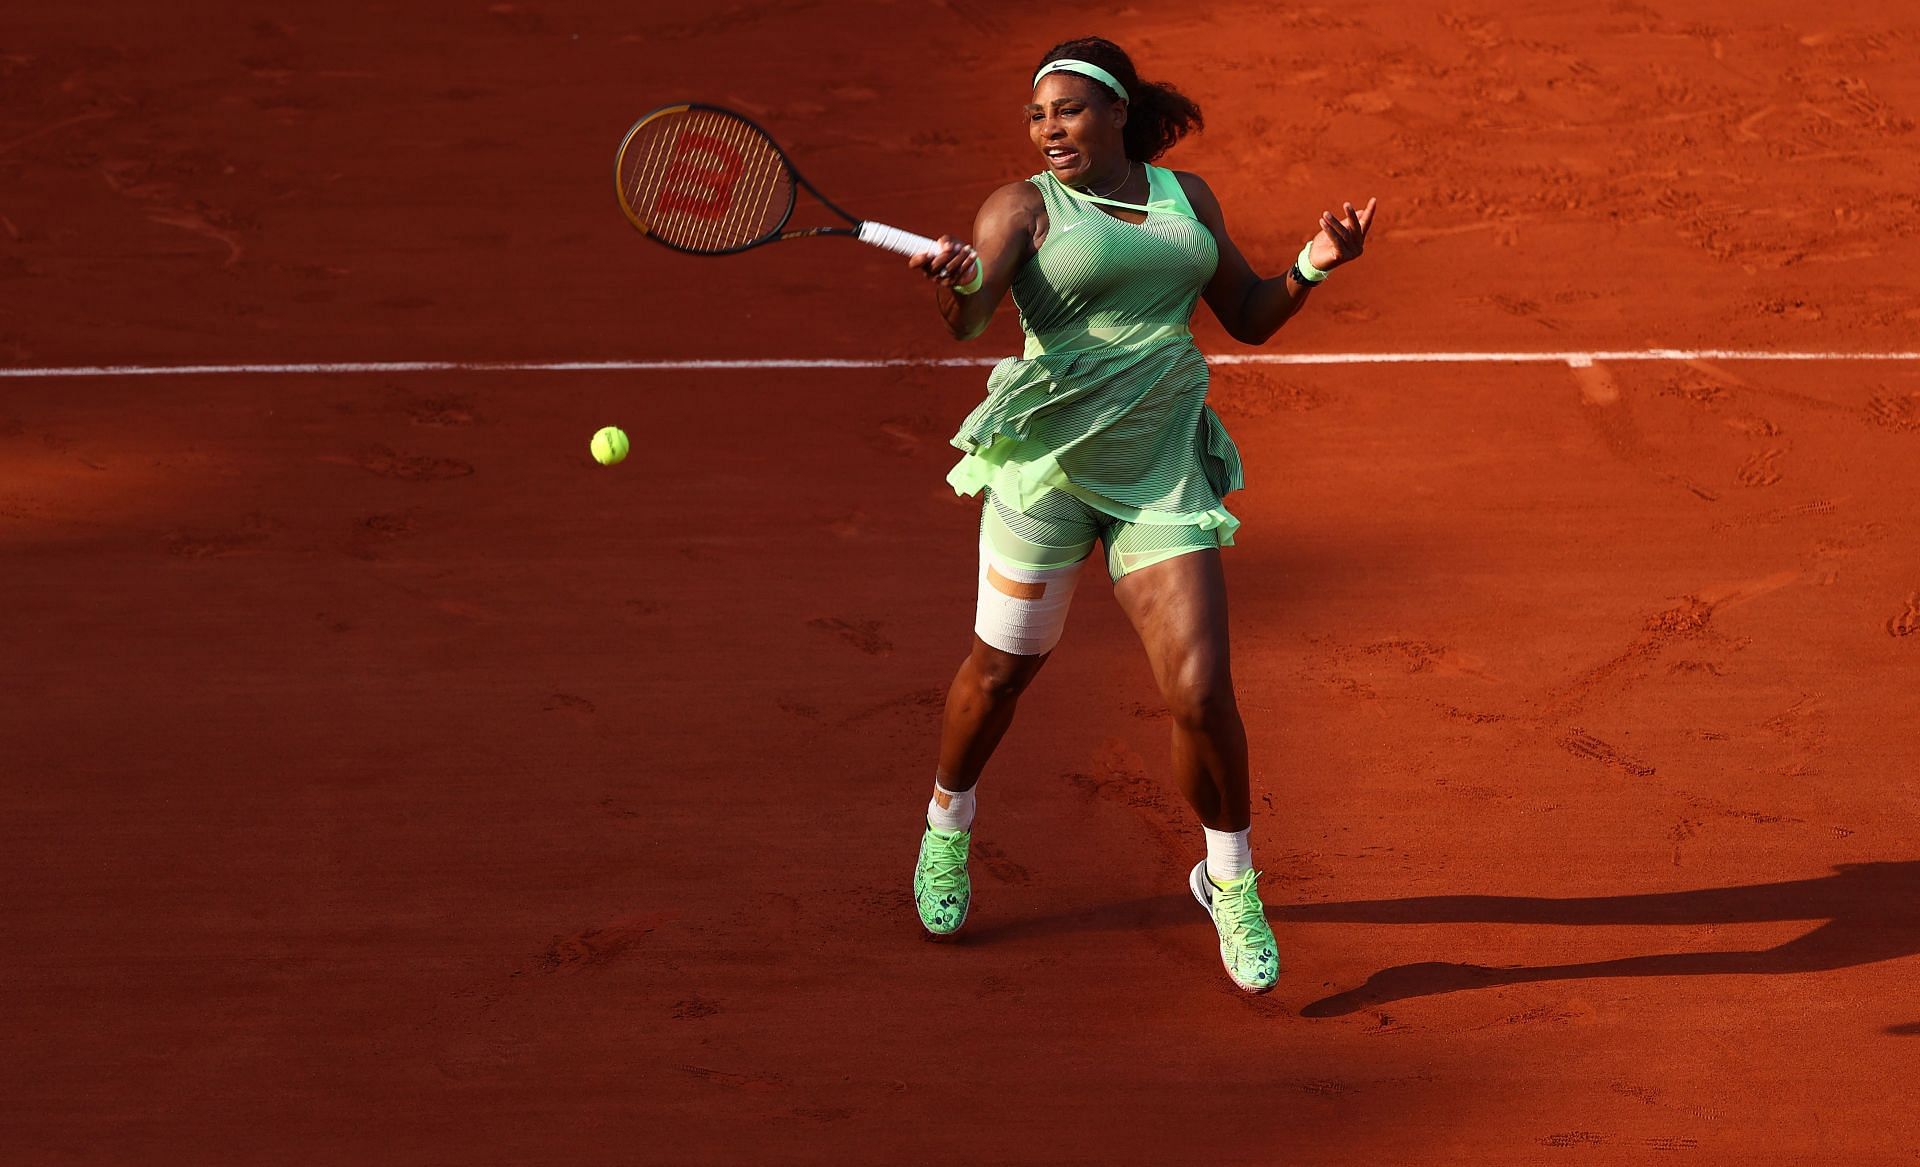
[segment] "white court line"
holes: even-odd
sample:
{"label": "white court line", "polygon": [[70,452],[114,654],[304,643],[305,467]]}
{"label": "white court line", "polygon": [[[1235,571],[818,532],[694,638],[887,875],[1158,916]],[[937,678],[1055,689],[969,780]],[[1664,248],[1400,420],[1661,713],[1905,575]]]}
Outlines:
{"label": "white court line", "polygon": [[[869,369],[911,367],[988,367],[999,363],[1000,357],[958,358],[810,358],[654,359],[591,361],[426,361],[70,366],[0,368],[0,379],[170,376],[387,374],[433,372],[620,372],[815,369]],[[1920,361],[1920,351],[1842,352],[1656,348],[1652,349],[1537,352],[1440,352],[1225,354],[1208,356],[1210,364],[1333,365],[1365,364],[1556,363],[1578,368],[1599,362],[1712,360],[1745,361],[1852,362]]]}

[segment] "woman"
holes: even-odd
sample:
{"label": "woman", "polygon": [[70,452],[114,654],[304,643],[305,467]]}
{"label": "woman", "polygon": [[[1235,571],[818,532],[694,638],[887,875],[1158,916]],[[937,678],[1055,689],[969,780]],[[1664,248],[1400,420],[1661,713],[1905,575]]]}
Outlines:
{"label": "woman", "polygon": [[1202,121],[1197,107],[1169,86],[1142,82],[1125,52],[1100,37],[1064,42],[1044,55],[1026,111],[1030,136],[1046,165],[1041,174],[994,191],[978,213],[972,249],[949,237],[909,262],[937,285],[937,306],[957,339],[982,333],[1004,294],[1012,291],[1026,336],[1025,352],[996,366],[985,398],[952,440],[965,453],[948,478],[962,494],[983,493],[978,605],[973,646],[947,696],[938,765],[914,882],[920,920],[936,936],[957,931],[971,905],[967,858],[978,777],[1014,715],[1016,703],[1059,639],[1079,568],[1096,541],[1102,543],[1116,598],[1140,637],[1172,717],[1173,773],[1205,829],[1206,858],[1191,871],[1190,889],[1215,922],[1226,971],[1245,990],[1263,993],[1276,982],[1279,963],[1250,862],[1247,744],[1230,679],[1226,593],[1219,552],[1239,525],[1220,500],[1243,483],[1237,450],[1205,400],[1207,367],[1188,330],[1201,295],[1233,338],[1261,344],[1293,314],[1326,273],[1360,256],[1375,207],[1321,215],[1319,230],[1284,277],[1258,277],[1226,233],[1219,203],[1201,178],[1150,164]]}

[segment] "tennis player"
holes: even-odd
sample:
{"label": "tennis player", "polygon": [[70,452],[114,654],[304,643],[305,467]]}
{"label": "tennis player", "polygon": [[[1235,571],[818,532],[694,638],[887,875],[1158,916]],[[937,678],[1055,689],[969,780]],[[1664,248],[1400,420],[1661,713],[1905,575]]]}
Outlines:
{"label": "tennis player", "polygon": [[1230,674],[1227,599],[1220,552],[1239,525],[1221,499],[1244,484],[1238,450],[1205,400],[1209,370],[1188,329],[1202,295],[1232,338],[1262,344],[1292,316],[1326,274],[1361,256],[1376,204],[1321,215],[1316,233],[1282,277],[1260,278],[1228,236],[1219,203],[1203,179],[1152,164],[1203,120],[1197,106],[1170,86],[1142,81],[1126,53],[1105,38],[1083,38],[1059,44],[1042,59],[1025,112],[1043,172],[994,191],[978,212],[972,250],[948,236],[909,263],[937,285],[936,304],[956,339],[977,337],[1009,290],[1020,312],[1025,351],[994,368],[986,396],[951,440],[964,454],[947,478],[959,493],[983,495],[975,638],[947,696],[938,763],[913,885],[921,922],[934,936],[954,933],[968,916],[971,888],[967,867],[978,781],[1026,689],[1059,641],[1082,562],[1101,543],[1116,597],[1140,638],[1172,718],[1173,774],[1203,826],[1206,857],[1192,869],[1189,888],[1216,924],[1222,962],[1240,988],[1261,993],[1275,985],[1280,965],[1251,862],[1248,751]]}

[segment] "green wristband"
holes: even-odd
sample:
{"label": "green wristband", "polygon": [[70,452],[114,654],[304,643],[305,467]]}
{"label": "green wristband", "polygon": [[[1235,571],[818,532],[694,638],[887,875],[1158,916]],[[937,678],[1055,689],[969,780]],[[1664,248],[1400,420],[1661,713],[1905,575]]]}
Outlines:
{"label": "green wristband", "polygon": [[951,289],[955,294],[970,295],[979,291],[984,284],[984,269],[976,253],[974,257],[975,273],[966,283],[955,285]]}
{"label": "green wristband", "polygon": [[1304,245],[1295,262],[1295,266],[1303,278],[1309,283],[1316,284],[1323,281],[1329,273],[1314,266],[1310,260],[1311,241]]}

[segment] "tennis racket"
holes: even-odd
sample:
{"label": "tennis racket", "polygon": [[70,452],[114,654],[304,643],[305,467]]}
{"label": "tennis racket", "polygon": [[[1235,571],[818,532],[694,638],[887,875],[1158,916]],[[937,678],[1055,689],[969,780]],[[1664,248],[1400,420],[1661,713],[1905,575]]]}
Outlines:
{"label": "tennis racket", "polygon": [[[645,237],[674,250],[697,255],[730,255],[769,243],[810,236],[842,235],[906,256],[939,250],[936,240],[851,215],[823,195],[801,175],[790,159],[765,130],[738,112],[699,102],[662,107],[645,115],[628,130],[616,154],[616,191],[625,216]],[[787,227],[802,187],[849,226]]]}

